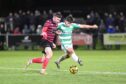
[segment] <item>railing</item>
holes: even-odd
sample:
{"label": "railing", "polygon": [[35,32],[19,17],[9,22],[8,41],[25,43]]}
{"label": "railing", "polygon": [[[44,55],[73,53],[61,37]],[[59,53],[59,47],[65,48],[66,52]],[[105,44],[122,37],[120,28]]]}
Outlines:
{"label": "railing", "polygon": [[[40,40],[41,40],[41,36],[36,34],[28,35],[19,35],[8,34],[4,35],[0,35],[0,38],[2,38],[1,42],[2,41],[5,43],[8,48],[12,48],[16,49],[16,48],[21,46],[27,49],[28,47],[32,47],[33,50],[35,46],[39,46]],[[73,34],[73,45],[92,45],[92,35],[84,34]],[[57,39],[56,42],[57,45],[60,45],[59,39]]]}

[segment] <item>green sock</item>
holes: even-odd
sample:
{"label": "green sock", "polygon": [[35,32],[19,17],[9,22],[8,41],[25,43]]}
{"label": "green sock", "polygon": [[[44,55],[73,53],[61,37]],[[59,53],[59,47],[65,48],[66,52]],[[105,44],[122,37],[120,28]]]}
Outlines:
{"label": "green sock", "polygon": [[65,56],[62,56],[56,61],[60,63],[62,61],[70,57],[67,55],[63,55]]}

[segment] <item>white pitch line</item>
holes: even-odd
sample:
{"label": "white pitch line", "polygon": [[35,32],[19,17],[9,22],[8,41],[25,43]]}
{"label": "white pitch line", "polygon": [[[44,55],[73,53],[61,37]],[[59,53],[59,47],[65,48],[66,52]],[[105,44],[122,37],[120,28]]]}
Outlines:
{"label": "white pitch line", "polygon": [[[92,74],[97,75],[95,74],[100,75],[126,75],[126,72],[119,72],[105,71],[79,71],[78,73],[79,75],[84,74],[90,74],[94,75]],[[14,68],[4,67],[0,67],[0,70],[24,70],[24,68]],[[39,71],[41,69],[35,69],[29,68],[26,70],[38,70]],[[67,72],[69,70],[55,70],[58,71],[62,71]],[[57,74],[53,74],[51,75],[55,75]],[[27,74],[26,74],[26,75],[30,76]]]}
{"label": "white pitch line", "polygon": [[[1,71],[2,69],[5,70],[24,70],[24,68],[16,68],[4,67],[0,67]],[[35,69],[29,68],[26,70],[38,70],[40,69]]]}
{"label": "white pitch line", "polygon": [[[86,75],[86,73],[89,74],[95,74],[93,75],[98,74],[101,75],[99,74],[104,75],[126,75],[126,72],[114,72],[102,71],[83,71]],[[79,73],[82,74],[84,73]]]}

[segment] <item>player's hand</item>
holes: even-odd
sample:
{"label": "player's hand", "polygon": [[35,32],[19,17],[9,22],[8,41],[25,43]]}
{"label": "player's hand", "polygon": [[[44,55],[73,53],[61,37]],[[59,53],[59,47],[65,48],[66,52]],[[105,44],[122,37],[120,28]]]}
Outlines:
{"label": "player's hand", "polygon": [[57,29],[56,34],[60,35],[61,33],[62,35],[62,31],[58,30]]}
{"label": "player's hand", "polygon": [[51,47],[56,48],[56,44],[53,43],[53,46]]}
{"label": "player's hand", "polygon": [[47,40],[47,33],[46,32],[42,32],[41,34],[45,40],[46,38]]}
{"label": "player's hand", "polygon": [[97,25],[93,25],[93,28],[97,29],[99,27]]}

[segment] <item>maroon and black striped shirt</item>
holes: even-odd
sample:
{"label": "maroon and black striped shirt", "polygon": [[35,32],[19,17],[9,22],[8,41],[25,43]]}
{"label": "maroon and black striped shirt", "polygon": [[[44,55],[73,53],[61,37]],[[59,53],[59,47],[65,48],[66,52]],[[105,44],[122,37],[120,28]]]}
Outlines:
{"label": "maroon and black striped shirt", "polygon": [[[51,20],[47,20],[44,25],[42,30],[45,28],[46,30],[47,35],[47,39],[46,40],[50,41],[48,42],[53,42],[55,37],[55,33],[54,32],[57,28],[57,24],[55,24],[52,20],[51,18]],[[42,39],[44,39],[43,37]],[[42,32],[43,32],[44,31],[42,31]]]}

